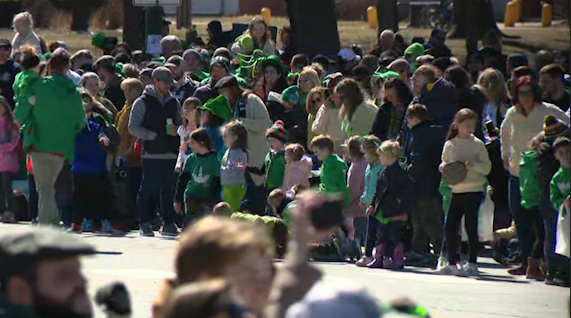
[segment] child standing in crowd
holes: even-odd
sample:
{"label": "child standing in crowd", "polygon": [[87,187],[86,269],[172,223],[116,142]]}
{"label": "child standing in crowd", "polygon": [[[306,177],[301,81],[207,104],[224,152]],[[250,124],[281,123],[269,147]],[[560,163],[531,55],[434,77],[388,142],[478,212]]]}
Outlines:
{"label": "child standing in crowd", "polygon": [[32,46],[37,53],[43,54],[41,40],[33,30],[34,24],[32,16],[29,12],[22,12],[13,17],[13,26],[16,32],[16,34],[12,40],[13,54],[21,52],[20,51],[21,46],[26,45],[26,44]]}
{"label": "child standing in crowd", "polygon": [[366,232],[366,226],[365,209],[360,203],[360,199],[364,191],[365,185],[365,174],[367,167],[367,161],[361,148],[360,136],[353,136],[347,140],[346,147],[346,152],[351,162],[347,175],[347,186],[350,192],[350,203],[348,209],[345,210],[346,225],[349,230],[349,239],[356,239],[359,245],[365,240],[361,237],[364,237]]}
{"label": "child standing in crowd", "polygon": [[20,64],[22,71],[16,75],[13,86],[14,92],[14,101],[17,102],[19,97],[29,98],[34,94],[31,90],[31,86],[34,81],[39,78],[40,62],[40,58],[37,54],[35,50],[31,46],[25,45],[20,48],[21,54],[21,60]]}
{"label": "child standing in crowd", "polygon": [[[412,202],[414,193],[413,184],[408,174],[399,164],[398,159],[402,152],[399,144],[395,141],[384,141],[378,151],[380,158],[380,163],[385,167],[382,171],[378,179],[377,184],[371,206],[367,210],[367,216],[379,215],[380,219],[380,225],[378,231],[376,251],[374,261],[368,264],[367,267],[372,268],[381,268],[402,269],[404,265],[404,247],[401,241],[401,228],[403,224],[407,219],[412,209]],[[392,260],[388,259],[392,255]]]}
{"label": "child standing in crowd", "polygon": [[568,219],[571,211],[570,196],[570,140],[565,137],[560,137],[553,143],[553,149],[555,156],[560,163],[560,168],[553,177],[550,187],[551,195],[551,201],[555,209],[559,211],[559,219],[556,249],[556,253],[564,256],[568,258],[570,257],[570,246],[569,223]]}
{"label": "child standing in crowd", "polygon": [[199,128],[190,134],[188,140],[188,146],[192,152],[188,157],[180,174],[176,188],[174,208],[177,213],[182,213],[182,202],[185,202],[186,213],[186,217],[194,220],[203,215],[208,207],[212,207],[219,201],[220,193],[220,163],[215,152],[211,148],[210,140],[208,132],[203,128]]}
{"label": "child standing in crowd", "polygon": [[[377,151],[381,144],[380,139],[372,135],[363,137],[362,146],[368,164],[365,171],[365,186],[359,202],[363,208],[366,209],[373,203],[373,198],[375,194],[378,179],[380,174],[384,167],[380,162]],[[377,231],[380,224],[377,218],[373,215],[367,217],[367,223],[365,241],[365,253],[360,260],[356,262],[356,266],[361,267],[365,267],[374,260],[372,252],[375,245],[377,235]]]}
{"label": "child standing in crowd", "polygon": [[[445,226],[445,238],[447,245],[449,263],[441,269],[440,273],[447,275],[462,275],[478,276],[477,255],[479,247],[478,230],[478,214],[480,205],[484,197],[483,189],[486,181],[485,177],[491,171],[491,164],[487,150],[483,142],[474,136],[475,127],[478,119],[477,115],[471,110],[463,108],[456,114],[444,147],[442,155],[442,162],[439,168],[445,179],[452,188],[452,196]],[[458,247],[458,234],[461,218],[465,216],[465,226],[469,241],[469,263],[459,268],[457,251]]]}
{"label": "child standing in crowd", "polygon": [[310,187],[309,179],[311,175],[312,162],[310,156],[304,156],[305,151],[302,145],[298,144],[289,144],[285,149],[285,156],[286,166],[284,174],[284,178],[282,188],[285,192],[291,190],[294,186],[299,184],[306,188]]}
{"label": "child standing in crowd", "polygon": [[220,173],[223,199],[229,204],[233,211],[239,211],[241,202],[246,193],[246,177],[245,175],[248,161],[247,144],[247,131],[244,125],[240,122],[236,121],[232,121],[224,127],[223,137],[225,145],[227,149],[221,161],[221,171]]}
{"label": "child standing in crowd", "polygon": [[270,147],[270,149],[265,158],[266,180],[266,186],[269,192],[274,189],[282,187],[284,179],[284,175],[286,167],[285,150],[285,144],[287,141],[287,135],[282,121],[277,120],[268,130],[266,134]]}
{"label": "child standing in crowd", "polygon": [[310,144],[311,149],[322,163],[319,173],[321,181],[318,187],[318,190],[329,194],[337,194],[342,197],[346,207],[348,206],[350,199],[349,189],[347,188],[346,177],[347,165],[340,157],[333,153],[334,151],[334,142],[328,135],[319,135],[312,140]]}
{"label": "child standing in crowd", "polygon": [[14,199],[12,185],[12,174],[18,172],[19,168],[19,164],[17,152],[17,148],[19,136],[18,126],[16,122],[10,106],[5,98],[0,95],[0,176],[1,180],[0,193],[0,221],[7,223],[16,223],[14,212]]}
{"label": "child standing in crowd", "polygon": [[181,108],[183,125],[178,127],[177,132],[180,137],[181,141],[181,145],[179,150],[179,154],[177,159],[177,163],[175,169],[177,171],[181,171],[184,164],[189,155],[191,150],[189,146],[190,134],[199,127],[199,114],[197,109],[200,107],[200,100],[194,97],[188,97],[184,102]]}
{"label": "child standing in crowd", "polygon": [[72,168],[74,188],[73,193],[73,209],[72,226],[70,231],[75,232],[83,232],[95,230],[94,221],[101,220],[101,230],[105,233],[111,233],[115,232],[110,220],[111,216],[111,209],[114,205],[114,197],[106,163],[107,153],[104,149],[111,147],[111,141],[104,131],[104,126],[96,121],[91,115],[93,110],[89,108],[89,105],[85,104],[85,109],[87,117],[86,126],[79,133],[76,138],[75,149],[75,155]]}

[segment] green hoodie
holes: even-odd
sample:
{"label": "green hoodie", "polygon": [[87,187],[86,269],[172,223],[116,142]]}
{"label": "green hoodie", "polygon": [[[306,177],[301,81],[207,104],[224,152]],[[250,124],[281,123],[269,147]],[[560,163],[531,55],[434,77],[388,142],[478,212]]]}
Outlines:
{"label": "green hoodie", "polygon": [[335,154],[331,154],[326,158],[324,159],[319,173],[321,181],[318,188],[319,191],[327,193],[334,193],[341,194],[341,195],[347,207],[350,201],[350,193],[347,187],[346,177],[347,165],[340,157]]}
{"label": "green hoodie", "polygon": [[22,71],[16,75],[15,80],[13,85],[14,95],[14,101],[18,103],[18,98],[22,97],[23,98],[27,98],[33,95],[31,88],[31,85],[40,77],[31,69]]}
{"label": "green hoodie", "polygon": [[269,190],[279,188],[283,185],[283,182],[286,164],[285,157],[285,151],[280,151],[275,153],[270,150],[267,154],[265,158],[265,166],[267,170],[267,178],[266,185]]}
{"label": "green hoodie", "polygon": [[520,182],[521,202],[522,208],[528,209],[539,206],[541,194],[540,185],[537,176],[537,153],[534,151],[524,151],[520,163]]}
{"label": "green hoodie", "polygon": [[[557,211],[565,200],[570,194],[570,171],[568,168],[560,167],[553,177],[550,186],[550,198],[553,206]],[[567,211],[563,212],[563,216],[566,216]]]}
{"label": "green hoodie", "polygon": [[75,140],[76,136],[85,126],[86,118],[81,96],[72,80],[62,74],[53,74],[33,83],[31,88],[36,98],[36,105],[31,105],[27,99],[20,99],[14,113],[18,122],[26,124],[26,129],[22,131],[24,148],[28,153],[32,147],[36,151],[62,154],[68,161],[72,162],[74,158]]}

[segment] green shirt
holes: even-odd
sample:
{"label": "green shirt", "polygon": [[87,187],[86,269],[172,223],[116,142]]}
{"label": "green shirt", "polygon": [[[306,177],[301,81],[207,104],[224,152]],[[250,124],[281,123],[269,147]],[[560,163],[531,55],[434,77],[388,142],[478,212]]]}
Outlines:
{"label": "green shirt", "polygon": [[[553,207],[557,210],[559,210],[564,201],[570,194],[570,171],[568,168],[560,167],[553,177],[550,186],[550,197]],[[567,214],[564,212],[564,216]]]}
{"label": "green shirt", "polygon": [[331,154],[323,160],[319,173],[321,181],[318,188],[319,191],[327,193],[336,193],[341,195],[346,205],[348,206],[350,199],[350,193],[347,187],[346,177],[347,165],[340,157],[335,154]]}
{"label": "green shirt", "polygon": [[285,151],[280,151],[275,153],[270,150],[267,154],[265,158],[265,165],[267,174],[266,176],[267,178],[266,185],[268,189],[273,189],[280,188],[283,184],[286,163],[285,160]]}
{"label": "green shirt", "polygon": [[245,221],[251,223],[256,223],[262,226],[268,230],[271,231],[274,227],[276,223],[283,222],[283,220],[279,218],[267,216],[262,216],[251,214],[238,212],[234,212],[231,216],[232,219],[236,219]]}
{"label": "green shirt", "polygon": [[537,177],[537,153],[534,151],[526,151],[522,154],[522,158],[520,161],[520,182],[521,202],[522,208],[528,209],[539,206],[540,202],[541,192],[538,178]]}
{"label": "green shirt", "polygon": [[193,196],[201,198],[211,198],[219,194],[213,192],[217,188],[214,182],[214,178],[220,178],[220,163],[215,152],[210,152],[204,155],[193,153],[186,159],[182,172],[183,173],[189,173],[190,178],[185,191],[185,199],[190,193]]}

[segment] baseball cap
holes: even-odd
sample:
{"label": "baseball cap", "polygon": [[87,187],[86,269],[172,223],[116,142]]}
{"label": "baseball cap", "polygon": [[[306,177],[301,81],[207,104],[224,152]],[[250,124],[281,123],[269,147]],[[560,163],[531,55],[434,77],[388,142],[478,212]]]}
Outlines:
{"label": "baseball cap", "polygon": [[174,85],[174,81],[172,77],[172,73],[167,67],[161,66],[153,70],[151,77],[154,80],[158,80],[165,83],[170,83],[168,84]]}
{"label": "baseball cap", "polygon": [[214,87],[215,90],[219,90],[224,88],[235,87],[239,87],[238,81],[234,76],[230,75],[231,76],[226,76],[219,80]]}
{"label": "baseball cap", "polygon": [[360,56],[355,53],[352,49],[348,48],[344,48],[339,51],[338,56],[342,58],[344,61],[348,62],[356,60],[358,61],[362,58]]}
{"label": "baseball cap", "polygon": [[11,43],[8,39],[4,38],[0,38],[0,47],[7,47],[11,48],[12,47]]}
{"label": "baseball cap", "polygon": [[0,234],[0,269],[1,267],[0,277],[4,282],[10,277],[14,275],[22,274],[29,270],[30,266],[42,260],[51,259],[59,259],[68,257],[95,254],[96,252],[93,246],[89,244],[84,240],[66,233],[60,230],[43,227],[31,228],[22,231]]}

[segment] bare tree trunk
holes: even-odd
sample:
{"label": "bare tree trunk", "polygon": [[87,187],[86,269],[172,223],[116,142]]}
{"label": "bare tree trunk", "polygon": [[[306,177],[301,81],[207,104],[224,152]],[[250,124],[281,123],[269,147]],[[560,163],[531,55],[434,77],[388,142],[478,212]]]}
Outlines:
{"label": "bare tree trunk", "polygon": [[142,16],[143,12],[142,7],[135,7],[132,0],[123,0],[124,6],[124,10],[123,41],[127,42],[132,50],[136,50],[143,49],[143,35],[144,31],[142,28]]}
{"label": "bare tree trunk", "polygon": [[379,35],[384,29],[390,29],[396,32],[400,29],[398,25],[399,20],[398,15],[397,0],[377,0],[377,7],[378,27],[378,31]]}
{"label": "bare tree trunk", "polygon": [[465,38],[467,35],[467,20],[466,18],[468,14],[468,0],[453,0],[454,9],[453,16],[454,30],[450,36],[452,38]]}

